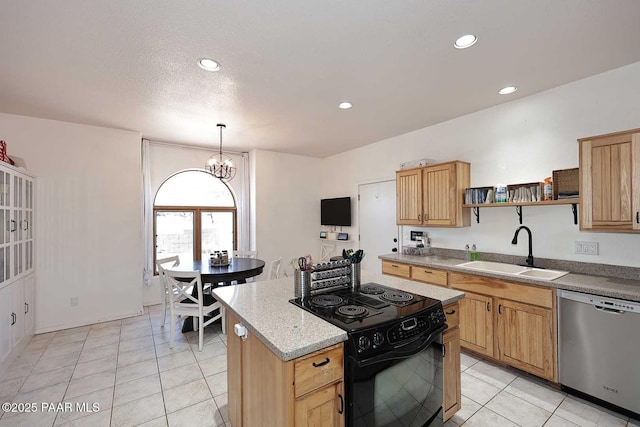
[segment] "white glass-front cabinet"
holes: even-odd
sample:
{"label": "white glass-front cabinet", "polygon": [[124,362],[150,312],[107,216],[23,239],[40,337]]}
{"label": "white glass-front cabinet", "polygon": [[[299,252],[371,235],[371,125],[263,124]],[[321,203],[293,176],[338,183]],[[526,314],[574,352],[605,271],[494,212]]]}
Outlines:
{"label": "white glass-front cabinet", "polygon": [[17,354],[20,346],[28,341],[34,332],[34,302],[35,286],[34,263],[34,179],[26,173],[0,162],[0,329],[0,368],[7,364]]}

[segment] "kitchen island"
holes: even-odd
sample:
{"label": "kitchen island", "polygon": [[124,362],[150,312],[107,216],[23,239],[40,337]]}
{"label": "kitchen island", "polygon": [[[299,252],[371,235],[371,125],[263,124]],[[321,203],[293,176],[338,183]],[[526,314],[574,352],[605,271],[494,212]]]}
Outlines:
{"label": "kitchen island", "polygon": [[[271,426],[296,426],[313,424],[315,417],[322,420],[333,419],[335,425],[344,425],[343,407],[343,343],[347,338],[347,332],[288,302],[294,297],[293,278],[284,278],[215,289],[214,294],[226,309],[228,357],[228,400],[229,416],[234,427],[256,425]],[[452,304],[465,297],[463,292],[378,274],[362,271],[362,283],[373,282],[401,290],[441,300],[444,305]],[[237,323],[247,328],[247,335],[244,339],[234,333],[234,328]]]}

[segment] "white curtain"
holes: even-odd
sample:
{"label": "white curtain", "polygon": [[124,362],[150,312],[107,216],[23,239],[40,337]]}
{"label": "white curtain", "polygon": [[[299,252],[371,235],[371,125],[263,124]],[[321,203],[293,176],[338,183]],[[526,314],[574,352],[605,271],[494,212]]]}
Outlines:
{"label": "white curtain", "polygon": [[143,206],[142,210],[143,220],[143,248],[144,252],[143,277],[143,281],[146,286],[151,286],[151,280],[154,272],[153,263],[153,196],[151,192],[151,179],[150,162],[149,141],[143,138],[142,143],[142,174],[143,196]]}

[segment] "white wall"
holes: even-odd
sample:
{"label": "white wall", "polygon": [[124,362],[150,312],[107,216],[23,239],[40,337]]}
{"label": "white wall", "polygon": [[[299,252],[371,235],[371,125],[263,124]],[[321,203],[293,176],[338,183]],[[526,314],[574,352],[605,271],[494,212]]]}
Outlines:
{"label": "white wall", "polygon": [[[28,170],[36,176],[35,206],[37,210],[34,227],[36,243],[36,333],[55,330],[139,314],[142,310],[142,288],[141,161],[140,134],[136,132],[89,126],[0,113],[0,136],[7,141],[9,154],[24,159]],[[71,297],[78,297],[78,306],[70,307]]]}
{"label": "white wall", "polygon": [[[250,153],[252,176],[252,211],[251,226],[254,233],[253,246],[258,252],[259,257],[267,262],[282,256],[282,269],[286,269],[287,273],[291,278],[291,268],[288,264],[292,258],[309,253],[315,258],[319,258],[320,204],[320,181],[325,174],[321,168],[322,160],[308,157],[278,153],[260,150],[255,150]],[[265,266],[265,276],[268,271]]]}
{"label": "white wall", "polygon": [[[640,90],[640,63],[631,65],[485,110],[327,158],[323,162],[322,197],[335,194],[337,188],[345,188],[351,196],[357,195],[357,184],[387,177],[393,177],[401,162],[424,158],[446,161],[456,159],[471,162],[471,186],[488,186],[500,183],[522,183],[540,181],[551,175],[553,170],[577,167],[579,162],[577,138],[640,127],[640,105],[637,94]],[[570,206],[524,207],[524,224],[533,230],[534,256],[570,260],[631,266],[638,266],[640,235],[582,232],[574,225]],[[481,209],[481,224],[473,222],[471,227],[458,229],[428,228],[434,246],[462,250],[466,243],[476,243],[481,251],[527,256],[526,238],[521,238],[519,245],[513,246],[510,242],[519,223],[513,208]],[[573,246],[576,240],[600,242],[600,255],[575,255]],[[417,227],[403,227],[403,234],[407,234]],[[353,218],[357,227],[357,211]]]}

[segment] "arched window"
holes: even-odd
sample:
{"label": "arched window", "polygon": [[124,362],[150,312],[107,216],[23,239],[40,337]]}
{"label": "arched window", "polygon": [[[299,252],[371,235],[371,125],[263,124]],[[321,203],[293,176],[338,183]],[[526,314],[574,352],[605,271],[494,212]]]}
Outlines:
{"label": "arched window", "polygon": [[154,202],[154,213],[155,259],[179,254],[181,260],[198,260],[207,259],[214,250],[226,250],[230,252],[237,248],[237,213],[235,196],[227,184],[203,170],[192,169],[179,172],[166,179],[157,191]]}

